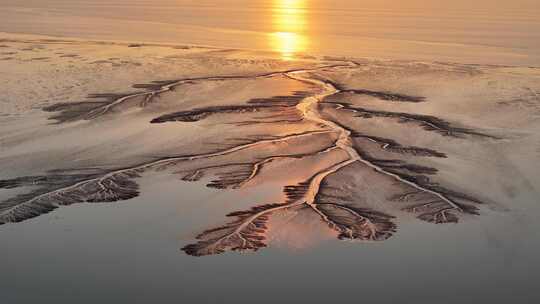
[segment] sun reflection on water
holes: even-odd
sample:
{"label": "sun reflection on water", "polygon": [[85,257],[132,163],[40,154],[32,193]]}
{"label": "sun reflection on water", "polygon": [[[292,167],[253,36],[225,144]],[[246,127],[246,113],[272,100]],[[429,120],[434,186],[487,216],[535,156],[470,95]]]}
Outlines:
{"label": "sun reflection on water", "polygon": [[274,0],[272,12],[273,33],[271,35],[271,46],[272,50],[281,53],[282,59],[289,60],[294,58],[296,54],[306,51],[308,47],[308,39],[305,33],[308,25],[305,10],[305,0]]}

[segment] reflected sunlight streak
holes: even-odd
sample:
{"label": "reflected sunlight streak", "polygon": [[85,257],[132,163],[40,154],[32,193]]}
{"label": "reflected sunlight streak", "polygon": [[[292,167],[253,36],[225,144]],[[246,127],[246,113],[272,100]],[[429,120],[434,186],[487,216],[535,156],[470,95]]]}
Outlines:
{"label": "reflected sunlight streak", "polygon": [[283,59],[288,60],[292,59],[296,54],[307,50],[308,44],[308,39],[305,33],[307,26],[307,20],[305,12],[305,0],[275,0],[272,12],[273,33],[271,35],[271,49],[277,52],[281,53]]}

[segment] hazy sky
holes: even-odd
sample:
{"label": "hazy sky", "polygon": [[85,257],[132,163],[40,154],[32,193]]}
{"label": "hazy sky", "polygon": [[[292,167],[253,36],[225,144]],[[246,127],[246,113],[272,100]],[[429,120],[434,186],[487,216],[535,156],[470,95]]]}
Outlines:
{"label": "hazy sky", "polygon": [[[529,8],[540,9],[540,0],[439,0],[337,0],[311,0],[307,2],[314,6],[337,7],[351,5],[358,7],[362,6],[386,8],[409,8],[413,7],[470,8],[503,9],[514,8],[514,9]],[[176,5],[180,4],[197,5],[209,5],[239,3],[249,3],[249,5],[272,3],[272,0],[252,0],[248,1],[244,0],[130,0],[129,2],[133,4],[150,4],[155,3],[156,5],[171,4]],[[39,6],[68,4],[69,5],[78,4],[101,3],[107,4],[125,2],[121,0],[0,0],[0,4],[5,4],[25,6]]]}

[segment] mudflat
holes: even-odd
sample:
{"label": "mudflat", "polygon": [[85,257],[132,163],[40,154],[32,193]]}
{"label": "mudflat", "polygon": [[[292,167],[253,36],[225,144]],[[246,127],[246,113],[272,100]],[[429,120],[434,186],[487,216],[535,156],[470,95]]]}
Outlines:
{"label": "mudflat", "polygon": [[[0,37],[0,69],[1,73],[0,120],[0,239],[12,248],[4,249],[7,272],[27,277],[32,267],[19,271],[7,264],[20,265],[22,248],[30,248],[52,226],[79,230],[70,217],[84,223],[106,221],[99,231],[130,239],[156,240],[154,248],[167,248],[166,259],[160,260],[160,253],[142,252],[160,268],[198,256],[198,262],[218,255],[236,259],[236,252],[257,252],[261,259],[283,259],[292,252],[291,262],[307,255],[317,261],[323,252],[335,260],[356,261],[353,253],[368,247],[373,259],[388,247],[401,245],[442,251],[451,242],[474,242],[481,234],[491,235],[469,250],[489,260],[501,258],[489,248],[495,243],[504,256],[508,249],[521,257],[512,267],[495,271],[497,279],[527,288],[532,280],[521,276],[521,266],[531,265],[540,243],[533,235],[540,185],[540,68],[530,67],[302,55],[284,59],[281,53],[169,44],[106,42],[3,33]],[[57,234],[51,239],[75,238],[83,249],[89,225],[76,235]],[[108,235],[101,245],[98,237],[87,237],[96,253],[116,238]],[[153,223],[122,235],[115,223],[129,226]],[[439,259],[448,268],[457,257],[447,250]],[[462,270],[478,263],[477,258],[454,266]],[[372,275],[393,272],[391,268],[365,270]],[[121,214],[138,213],[131,225]],[[353,272],[337,267],[344,277],[353,278]],[[15,291],[7,296],[17,299],[21,296]],[[507,299],[499,293],[485,296]],[[174,266],[167,275],[175,278]],[[402,258],[411,257],[403,248]]]}

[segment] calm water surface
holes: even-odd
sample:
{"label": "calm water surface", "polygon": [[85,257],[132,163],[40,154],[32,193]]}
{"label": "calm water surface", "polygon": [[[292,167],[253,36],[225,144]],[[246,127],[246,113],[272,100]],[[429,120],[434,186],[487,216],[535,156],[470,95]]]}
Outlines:
{"label": "calm water surface", "polygon": [[32,303],[303,303],[365,302],[376,303],[537,303],[540,297],[535,291],[540,277],[538,258],[540,243],[530,232],[540,228],[531,215],[540,211],[526,194],[515,201],[522,203],[511,212],[487,214],[458,225],[434,225],[417,221],[403,222],[397,235],[389,240],[377,243],[328,241],[304,248],[271,247],[254,254],[228,254],[198,258],[185,255],[179,248],[192,241],[193,234],[223,219],[223,211],[231,208],[230,201],[236,209],[251,203],[253,195],[236,195],[207,189],[203,184],[179,183],[165,174],[141,180],[141,196],[125,203],[97,205],[88,204],[64,208],[21,224],[4,226],[0,232],[2,247],[0,286],[3,304]]}
{"label": "calm water surface", "polygon": [[0,0],[0,31],[30,33],[103,39],[146,41],[195,44],[276,51],[282,53],[284,58],[289,58],[298,53],[357,56],[519,65],[540,65],[540,7],[536,1],[523,0],[511,1],[455,1],[449,2],[433,0],[380,1],[368,0],[361,1],[341,0],[237,0],[221,1],[213,0],[199,1],[177,0],[44,0],[38,1]]}

